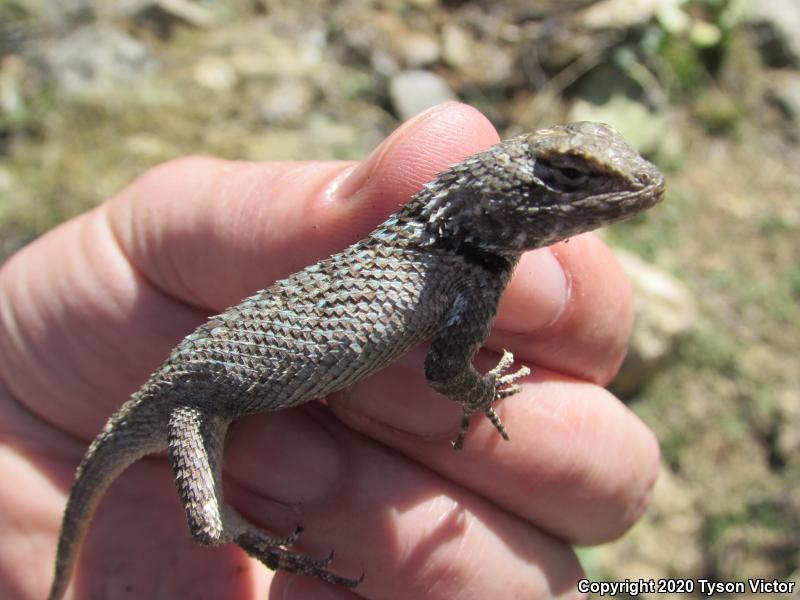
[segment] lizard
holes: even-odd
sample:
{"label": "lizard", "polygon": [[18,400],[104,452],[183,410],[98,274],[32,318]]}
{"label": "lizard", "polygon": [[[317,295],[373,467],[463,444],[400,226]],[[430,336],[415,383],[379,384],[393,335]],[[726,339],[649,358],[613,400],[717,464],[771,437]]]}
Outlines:
{"label": "lizard", "polygon": [[510,439],[492,405],[521,390],[516,381],[530,373],[525,366],[509,374],[514,355],[504,350],[497,367],[482,375],[471,363],[491,328],[500,298],[522,253],[635,215],[660,201],[665,193],[665,177],[608,125],[581,121],[517,136],[469,157],[441,173],[361,241],[254,294],[196,328],[173,349],[167,359],[110,419],[89,447],[76,472],[63,515],[49,600],[59,600],[65,593],[94,510],[110,483],[137,459],[166,449],[192,537],[201,544],[216,545],[232,542],[270,568],[306,574],[347,587],[356,587],[365,577],[346,578],[327,569],[334,555],[316,559],[291,549],[303,529],[299,526],[285,538],[272,537],[244,519],[223,497],[221,469],[226,430],[233,421],[242,416],[292,407],[326,396],[376,372],[426,340],[431,339],[423,367],[431,388],[461,404],[462,420],[453,447],[461,450],[473,414],[484,413],[504,439]]}

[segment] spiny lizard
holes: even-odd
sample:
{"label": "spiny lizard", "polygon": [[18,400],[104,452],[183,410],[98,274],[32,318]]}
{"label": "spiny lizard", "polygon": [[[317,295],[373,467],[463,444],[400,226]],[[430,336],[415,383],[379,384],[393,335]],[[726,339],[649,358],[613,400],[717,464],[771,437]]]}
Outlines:
{"label": "spiny lizard", "polygon": [[496,368],[481,376],[470,363],[488,334],[503,291],[522,253],[636,214],[661,200],[665,186],[663,176],[608,126],[584,121],[515,137],[468,158],[439,175],[363,240],[258,292],[197,328],[180,342],[166,361],[108,422],[87,450],[69,495],[60,535],[50,600],[63,596],[92,515],[107,486],[129,465],[148,454],[167,449],[192,536],[201,543],[211,545],[233,542],[270,568],[308,574],[353,588],[362,580],[339,576],[326,569],[331,557],[317,559],[289,550],[301,528],[283,539],[270,538],[223,502],[220,468],[226,431],[233,420],[245,415],[297,406],[353,384],[382,368],[430,337],[432,342],[425,361],[425,374],[432,388],[460,403],[464,414],[454,447],[461,449],[472,414],[482,411],[505,439],[509,439],[492,406],[495,401],[518,392],[514,381],[530,372],[524,367],[506,374],[514,358],[506,351]]}

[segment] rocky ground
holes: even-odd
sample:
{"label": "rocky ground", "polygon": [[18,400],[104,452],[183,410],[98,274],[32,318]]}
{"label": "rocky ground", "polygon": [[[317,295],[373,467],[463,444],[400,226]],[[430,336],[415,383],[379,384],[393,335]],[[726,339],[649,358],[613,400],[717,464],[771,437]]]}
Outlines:
{"label": "rocky ground", "polygon": [[632,352],[614,389],[653,427],[662,443],[665,467],[648,516],[619,542],[581,552],[592,578],[672,577],[738,581],[752,577],[800,580],[800,230],[800,5],[794,0],[691,0],[492,2],[440,0],[316,0],[301,4],[287,1],[91,0],[0,0],[0,260],[46,229],[109,196],[152,165],[183,154],[202,153],[244,159],[361,157],[405,118],[438,101],[457,97],[482,109],[505,135],[561,121],[589,118],[613,123],[668,173],[670,191],[663,207],[605,233],[620,254],[638,289],[638,322]]}

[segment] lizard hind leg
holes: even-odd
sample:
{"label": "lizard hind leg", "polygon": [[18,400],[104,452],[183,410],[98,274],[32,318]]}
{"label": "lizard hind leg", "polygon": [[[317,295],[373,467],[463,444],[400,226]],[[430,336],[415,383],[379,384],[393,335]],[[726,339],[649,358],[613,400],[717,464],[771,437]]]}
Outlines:
{"label": "lizard hind leg", "polygon": [[348,579],[334,574],[325,569],[333,557],[333,552],[327,557],[318,559],[288,550],[303,530],[299,526],[286,538],[272,538],[244,519],[235,509],[223,503],[221,469],[225,434],[230,423],[229,419],[205,415],[198,409],[184,406],[176,408],[171,415],[168,428],[168,456],[173,469],[178,490],[186,512],[189,529],[195,540],[205,545],[216,545],[233,542],[270,569],[307,574],[335,584],[354,587],[364,578]]}

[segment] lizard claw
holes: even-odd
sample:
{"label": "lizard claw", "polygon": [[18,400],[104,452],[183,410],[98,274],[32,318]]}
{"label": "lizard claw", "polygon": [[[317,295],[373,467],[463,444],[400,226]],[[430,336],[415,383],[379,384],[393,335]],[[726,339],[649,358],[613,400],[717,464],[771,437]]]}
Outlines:
{"label": "lizard claw", "polygon": [[282,548],[286,548],[292,546],[296,541],[300,535],[304,530],[303,526],[297,525],[293,531],[287,536],[283,538],[276,541],[276,545]]}
{"label": "lizard claw", "polygon": [[517,393],[522,389],[517,385],[509,385],[520,378],[529,375],[531,371],[527,366],[523,366],[513,373],[500,375],[513,364],[514,358],[512,353],[504,349],[503,354],[496,367],[488,372],[487,376],[495,378],[495,400],[503,398]]}
{"label": "lizard claw", "polygon": [[492,407],[495,401],[511,396],[521,391],[521,386],[512,383],[517,380],[530,374],[530,370],[527,366],[523,366],[513,373],[503,374],[513,363],[514,358],[512,353],[504,349],[503,354],[496,367],[489,371],[486,376],[494,381],[494,394],[484,406],[464,406],[461,425],[457,438],[453,443],[453,449],[458,450],[462,449],[473,411],[481,410],[495,427],[505,441],[510,439],[502,423]]}

